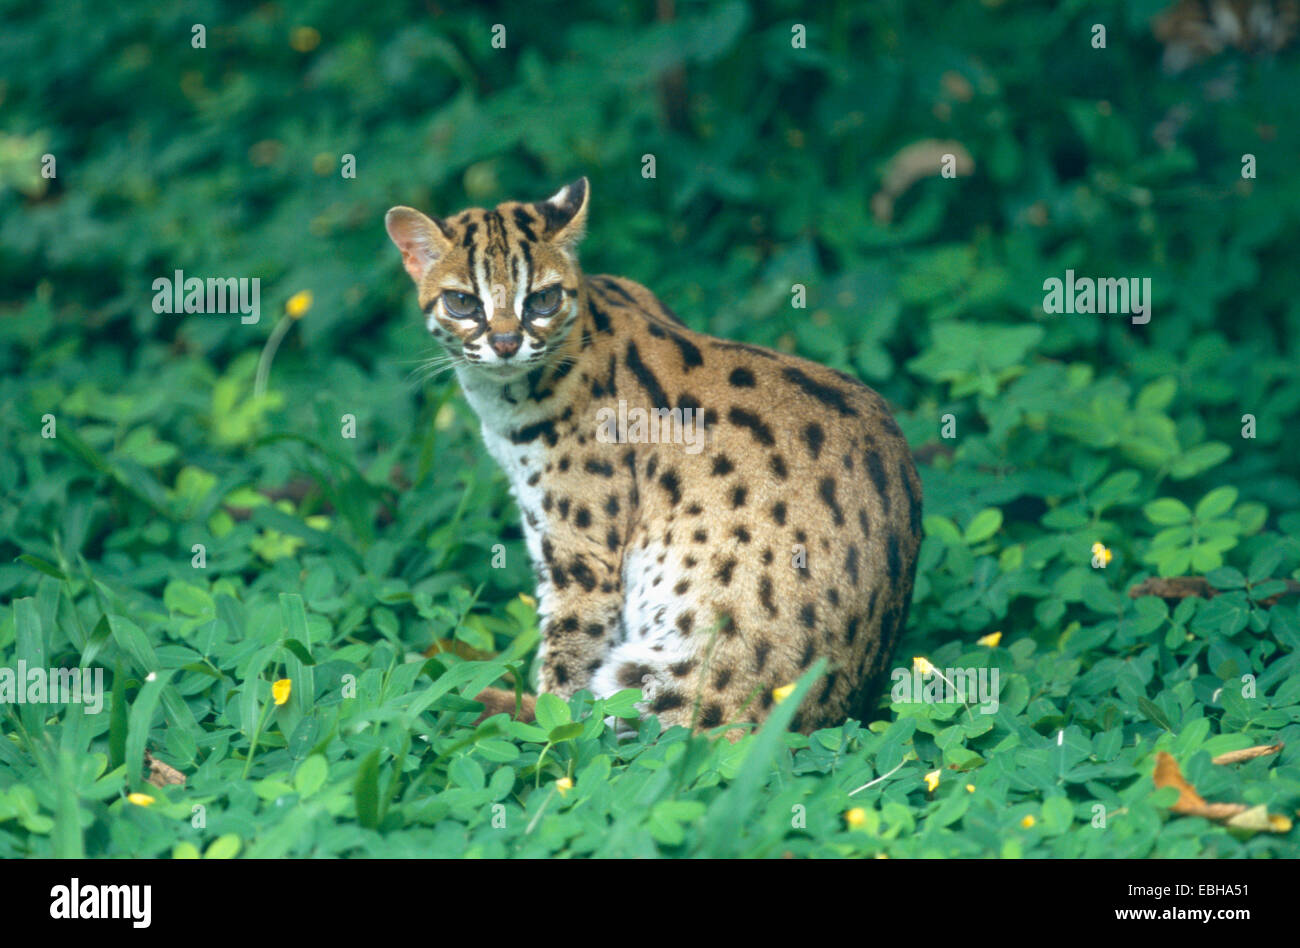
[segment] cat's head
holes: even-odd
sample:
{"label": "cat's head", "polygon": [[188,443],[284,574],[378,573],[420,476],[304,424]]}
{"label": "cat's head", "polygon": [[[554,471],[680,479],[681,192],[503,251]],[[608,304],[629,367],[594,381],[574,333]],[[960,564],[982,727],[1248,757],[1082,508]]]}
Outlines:
{"label": "cat's head", "polygon": [[580,272],[575,251],[585,229],[589,191],[586,177],[569,184],[546,201],[530,203],[507,202],[492,210],[470,209],[443,220],[400,205],[388,210],[385,221],[388,234],[400,251],[405,268],[414,281],[428,330],[449,350],[456,361],[504,382],[542,365],[555,353],[577,318]]}

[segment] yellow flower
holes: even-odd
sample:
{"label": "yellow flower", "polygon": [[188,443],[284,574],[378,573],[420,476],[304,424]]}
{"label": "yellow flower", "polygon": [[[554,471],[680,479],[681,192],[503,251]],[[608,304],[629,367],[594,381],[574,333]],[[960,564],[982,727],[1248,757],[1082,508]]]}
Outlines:
{"label": "yellow flower", "polygon": [[562,796],[566,795],[569,790],[573,788],[573,782],[571,778],[567,777],[563,777],[556,781],[556,787]]}
{"label": "yellow flower", "polygon": [[775,702],[779,703],[785,700],[795,690],[795,684],[789,684],[774,689],[772,693]]}
{"label": "yellow flower", "polygon": [[968,793],[974,793],[976,789],[975,785],[971,784],[966,784],[965,788]]}
{"label": "yellow flower", "polygon": [[286,314],[293,319],[299,319],[311,308],[313,301],[313,293],[307,289],[296,293],[287,300],[285,306]]}
{"label": "yellow flower", "polygon": [[977,639],[977,644],[992,648],[997,646],[1000,642],[1002,634],[999,630],[995,632]]}
{"label": "yellow flower", "polygon": [[292,684],[291,679],[279,679],[272,685],[272,694],[274,702],[276,706],[282,706],[288,701],[291,694]]}
{"label": "yellow flower", "polygon": [[301,26],[293,29],[290,36],[290,45],[296,52],[311,52],[320,42],[321,36],[318,30],[309,26]]}
{"label": "yellow flower", "polygon": [[1100,542],[1097,542],[1092,545],[1091,551],[1094,557],[1099,559],[1104,564],[1108,564],[1113,558],[1113,553]]}
{"label": "yellow flower", "polygon": [[855,807],[845,813],[844,818],[850,827],[858,827],[863,825],[866,821],[866,813],[864,809],[860,807]]}
{"label": "yellow flower", "polygon": [[933,792],[937,787],[940,781],[940,770],[936,769],[926,774],[924,777],[928,792]]}
{"label": "yellow flower", "polygon": [[928,674],[934,671],[934,667],[925,657],[913,657],[913,663],[914,669],[923,675]]}
{"label": "yellow flower", "polygon": [[149,795],[137,792],[132,792],[127,797],[128,801],[138,806],[147,807],[151,805],[155,802],[155,798]]}
{"label": "yellow flower", "polygon": [[1027,829],[1031,828],[1035,825],[1036,821],[1034,816],[1031,814],[1025,816],[1021,821],[1021,826]]}

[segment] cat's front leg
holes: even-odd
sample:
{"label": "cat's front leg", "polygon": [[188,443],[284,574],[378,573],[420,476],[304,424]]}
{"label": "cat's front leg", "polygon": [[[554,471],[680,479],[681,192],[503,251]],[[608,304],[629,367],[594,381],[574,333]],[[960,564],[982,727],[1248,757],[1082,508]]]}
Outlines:
{"label": "cat's front leg", "polygon": [[622,638],[623,589],[618,566],[602,557],[578,555],[566,560],[554,554],[547,564],[546,618],[543,624],[539,656],[541,665],[538,684],[538,693],[552,693],[567,699],[579,690],[591,687],[593,674],[605,661]]}

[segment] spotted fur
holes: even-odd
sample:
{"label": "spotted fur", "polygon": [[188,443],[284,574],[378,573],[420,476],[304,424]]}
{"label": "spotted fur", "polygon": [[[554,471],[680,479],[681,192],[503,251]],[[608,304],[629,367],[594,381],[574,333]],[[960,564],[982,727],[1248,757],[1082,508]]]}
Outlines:
{"label": "spotted fur", "polygon": [[[601,697],[632,686],[643,690],[643,707],[666,723],[703,728],[765,719],[773,704],[773,689],[792,682],[821,656],[829,660],[829,672],[795,716],[794,727],[806,731],[866,713],[874,679],[884,670],[908,615],[920,535],[921,488],[906,442],[881,397],[857,380],[796,357],[691,331],[646,288],[621,277],[584,275],[575,254],[588,216],[589,183],[581,178],[546,201],[468,210],[442,221],[401,206],[388,212],[387,227],[416,286],[429,331],[452,353],[463,391],[480,418],[486,446],[505,471],[522,514],[527,547],[536,569],[542,629],[540,689],[566,697],[585,687]],[[621,399],[629,409],[691,409],[702,414],[708,445],[694,454],[679,443],[606,443],[597,437],[601,408],[617,411]]]}

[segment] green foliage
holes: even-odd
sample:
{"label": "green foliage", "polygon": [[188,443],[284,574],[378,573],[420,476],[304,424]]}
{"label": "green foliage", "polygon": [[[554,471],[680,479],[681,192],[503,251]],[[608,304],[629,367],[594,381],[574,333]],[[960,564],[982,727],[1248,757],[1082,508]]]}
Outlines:
{"label": "green foliage", "polygon": [[[1300,613],[1287,581],[1300,579],[1300,273],[1293,264],[1300,233],[1300,63],[1230,50],[1171,76],[1147,22],[1163,3],[909,4],[679,3],[675,21],[645,22],[642,5],[574,4],[490,12],[262,5],[244,14],[206,3],[169,14],[139,3],[99,11],[65,0],[6,13],[0,190],[0,664],[104,671],[104,705],[0,706],[0,856],[246,856],[1297,856],[1295,833],[1254,835],[1170,812],[1150,778],[1158,750],[1169,750],[1204,797],[1295,816],[1300,803]],[[441,213],[509,198],[541,198],[581,173],[594,185],[585,266],[645,282],[694,328],[802,354],[864,379],[889,399],[922,462],[926,528],[913,608],[898,660],[999,672],[999,708],[880,699],[866,719],[803,737],[781,729],[819,673],[813,668],[766,727],[735,742],[635,720],[635,694],[540,700],[538,724],[476,719],[478,690],[526,681],[539,634],[517,514],[452,379],[425,371],[433,351],[381,219],[393,203]],[[1043,314],[1043,282],[1065,274],[1152,278],[1152,319]],[[263,319],[153,313],[153,279],[186,275],[261,278]],[[973,174],[948,180],[929,170],[878,211],[893,157],[923,141],[956,142],[973,157]],[[292,295],[307,290],[315,302],[284,336],[265,393],[254,394],[258,358]],[[1203,575],[1217,595],[1172,600],[1128,594],[1145,579]],[[1281,740],[1282,753],[1229,767],[1210,764],[1214,754]],[[183,771],[185,787],[146,785],[146,754]],[[1108,49],[1091,49],[1089,26],[1108,22]],[[790,47],[794,22],[807,24],[808,49]],[[207,23],[207,49],[190,46],[193,23]],[[1260,177],[1241,179],[1241,155],[1255,155]],[[57,178],[38,175],[45,153],[58,157]],[[498,18],[508,27],[505,50],[490,45]],[[794,284],[807,288],[807,309],[790,306]],[[657,178],[641,177],[644,154],[657,156]]]}

